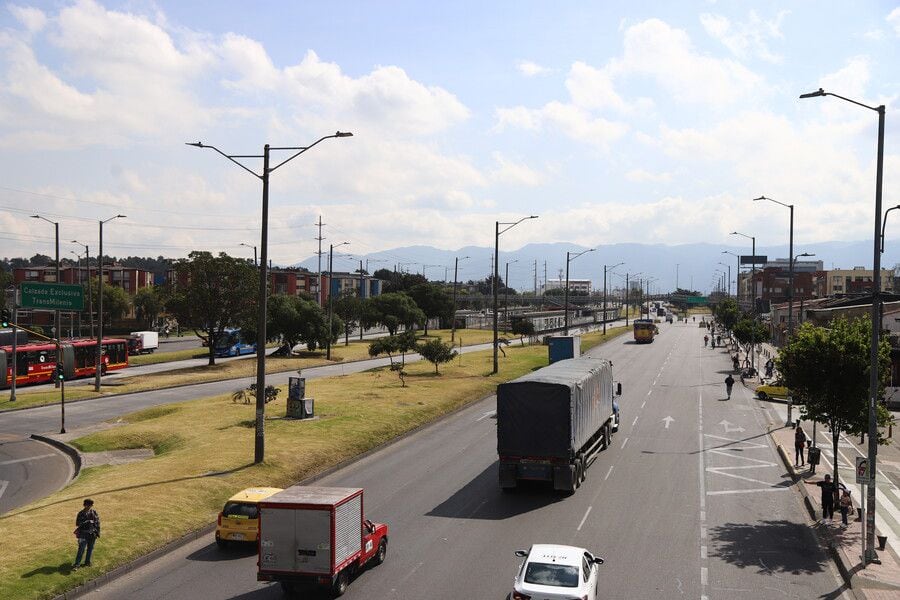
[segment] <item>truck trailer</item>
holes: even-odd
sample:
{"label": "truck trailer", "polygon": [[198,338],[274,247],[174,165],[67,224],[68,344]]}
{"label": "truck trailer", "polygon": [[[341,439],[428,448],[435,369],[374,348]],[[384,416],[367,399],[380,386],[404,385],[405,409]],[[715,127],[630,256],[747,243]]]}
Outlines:
{"label": "truck trailer", "polygon": [[582,357],[557,362],[497,387],[497,431],[500,487],[506,490],[515,489],[519,480],[550,481],[556,490],[572,494],[584,480],[586,470],[600,451],[609,446],[613,432],[618,430],[619,416],[614,395],[621,395],[621,383],[613,385],[612,362],[603,359]]}
{"label": "truck trailer", "polygon": [[364,519],[363,504],[363,490],[358,488],[315,487],[297,485],[259,501],[259,539],[258,581],[279,581],[286,594],[291,595],[305,586],[329,587],[333,595],[340,596],[345,592],[352,577],[367,564],[378,565],[385,560],[388,538],[388,526]]}

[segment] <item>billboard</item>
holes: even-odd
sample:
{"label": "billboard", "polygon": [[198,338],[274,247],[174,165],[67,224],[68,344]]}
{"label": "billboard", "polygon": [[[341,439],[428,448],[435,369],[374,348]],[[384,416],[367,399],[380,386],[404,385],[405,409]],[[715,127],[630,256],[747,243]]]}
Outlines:
{"label": "billboard", "polygon": [[740,265],[763,265],[767,263],[767,256],[763,255],[740,255]]}

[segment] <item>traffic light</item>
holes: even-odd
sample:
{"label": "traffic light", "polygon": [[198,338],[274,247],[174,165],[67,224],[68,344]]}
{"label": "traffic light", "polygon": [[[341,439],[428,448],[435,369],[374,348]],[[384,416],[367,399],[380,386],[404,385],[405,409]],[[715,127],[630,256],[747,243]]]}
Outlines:
{"label": "traffic light", "polygon": [[56,379],[61,381],[65,379],[64,367],[62,363],[57,363],[56,366]]}
{"label": "traffic light", "polygon": [[11,316],[10,311],[8,308],[0,309],[0,324],[3,328],[10,326]]}

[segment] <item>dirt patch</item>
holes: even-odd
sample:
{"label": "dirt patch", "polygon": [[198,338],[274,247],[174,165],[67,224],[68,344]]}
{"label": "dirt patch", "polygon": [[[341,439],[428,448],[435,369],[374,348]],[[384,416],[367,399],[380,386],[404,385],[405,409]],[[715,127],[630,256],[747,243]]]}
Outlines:
{"label": "dirt patch", "polygon": [[151,458],[155,456],[153,449],[146,448],[131,449],[95,452],[82,453],[82,468],[95,467],[105,465],[117,465],[141,461]]}

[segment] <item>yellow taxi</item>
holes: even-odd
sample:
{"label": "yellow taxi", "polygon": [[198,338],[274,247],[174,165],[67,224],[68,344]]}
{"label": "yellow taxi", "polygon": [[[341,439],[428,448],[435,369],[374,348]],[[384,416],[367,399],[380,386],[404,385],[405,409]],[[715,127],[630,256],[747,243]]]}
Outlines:
{"label": "yellow taxi", "polygon": [[216,544],[221,548],[226,546],[230,541],[239,542],[257,542],[258,531],[259,502],[283,490],[271,487],[255,487],[245,489],[228,499],[218,517],[215,535]]}
{"label": "yellow taxi", "polygon": [[770,398],[786,399],[790,394],[790,392],[786,386],[780,385],[765,384],[757,387],[755,391],[758,398],[762,400],[766,400]]}

